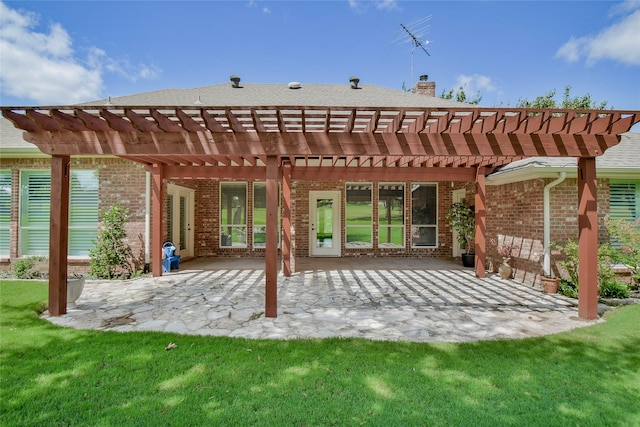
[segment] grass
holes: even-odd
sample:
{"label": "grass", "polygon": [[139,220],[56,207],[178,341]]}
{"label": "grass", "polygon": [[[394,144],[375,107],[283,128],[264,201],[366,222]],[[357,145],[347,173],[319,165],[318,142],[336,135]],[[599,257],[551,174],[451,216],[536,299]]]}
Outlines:
{"label": "grass", "polygon": [[[619,308],[609,314],[607,322],[553,336],[521,340],[507,340],[457,344],[423,344],[340,339],[279,341],[187,336],[154,332],[124,333],[77,330],[58,327],[38,318],[48,295],[45,282],[0,282],[0,379],[0,426],[70,425],[111,426],[256,425],[260,426],[397,425],[465,425],[626,426],[640,425],[640,306]],[[179,346],[168,352],[163,348],[172,341]]]}

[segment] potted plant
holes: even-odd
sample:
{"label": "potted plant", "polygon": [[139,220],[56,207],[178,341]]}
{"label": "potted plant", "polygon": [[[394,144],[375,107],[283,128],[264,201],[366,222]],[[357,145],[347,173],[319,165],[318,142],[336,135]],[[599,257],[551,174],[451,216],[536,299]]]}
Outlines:
{"label": "potted plant", "polygon": [[457,240],[459,244],[465,251],[462,255],[463,265],[467,267],[474,267],[474,260],[473,245],[475,234],[475,216],[474,209],[464,201],[453,203],[445,216],[452,229],[457,232]]}
{"label": "potted plant", "polygon": [[85,283],[85,279],[82,275],[75,274],[67,278],[67,304],[74,304],[80,296],[84,288]]}

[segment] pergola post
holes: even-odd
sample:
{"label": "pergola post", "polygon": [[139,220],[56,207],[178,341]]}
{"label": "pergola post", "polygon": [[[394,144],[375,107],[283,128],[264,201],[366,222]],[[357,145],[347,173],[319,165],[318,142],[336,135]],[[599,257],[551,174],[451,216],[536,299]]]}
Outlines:
{"label": "pergola post", "polygon": [[153,277],[157,277],[162,276],[162,247],[163,213],[163,198],[162,187],[164,175],[164,167],[161,165],[155,165],[152,169],[152,219],[151,242],[151,251],[152,257],[151,268]]}
{"label": "pergola post", "polygon": [[598,314],[598,231],[596,163],[595,158],[578,158],[578,222],[579,230],[578,247],[579,251],[578,288],[578,313],[580,318],[589,320],[596,319]]}
{"label": "pergola post", "polygon": [[290,277],[292,272],[291,251],[291,171],[292,167],[290,162],[287,162],[282,165],[282,219],[282,269],[284,277]]}
{"label": "pergola post", "polygon": [[54,316],[59,316],[67,313],[67,269],[68,247],[69,202],[70,182],[70,156],[61,156],[53,155],[51,159],[50,231],[49,260],[49,315]]}
{"label": "pergola post", "polygon": [[278,199],[278,156],[267,156],[266,161],[266,227],[265,276],[266,280],[265,289],[265,317],[277,317],[277,263]]}
{"label": "pergola post", "polygon": [[476,182],[475,205],[475,269],[476,277],[482,278],[486,278],[486,190],[485,167],[480,167],[477,171]]}

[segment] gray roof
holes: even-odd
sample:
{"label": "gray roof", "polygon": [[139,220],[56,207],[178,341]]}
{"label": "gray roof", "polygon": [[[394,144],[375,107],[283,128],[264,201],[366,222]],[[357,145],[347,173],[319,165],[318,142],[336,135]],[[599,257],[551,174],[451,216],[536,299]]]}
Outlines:
{"label": "gray roof", "polygon": [[[640,133],[634,132],[628,132],[621,135],[621,140],[619,144],[606,150],[602,156],[596,157],[596,166],[600,176],[605,176],[602,172],[610,171],[636,173],[638,174],[637,179],[640,179]],[[536,174],[542,175],[543,172],[556,173],[558,171],[566,168],[569,172],[575,172],[577,165],[577,159],[574,157],[531,157],[510,163],[501,167],[489,176],[488,180],[494,180],[498,179],[503,180],[508,176],[518,174],[524,176],[525,171],[530,174],[527,178],[531,178],[531,174]]]}
{"label": "gray roof", "polygon": [[24,131],[15,127],[12,122],[2,116],[0,119],[0,158],[17,157],[23,157],[44,156],[36,146],[25,141],[22,136]]}
{"label": "gray roof", "polygon": [[[111,104],[115,106],[192,106],[306,106],[383,107],[464,108],[470,106],[467,104],[445,99],[369,85],[360,85],[358,89],[352,89],[349,84],[301,84],[300,89],[290,89],[287,84],[241,84],[241,88],[235,88],[229,83],[196,88],[180,89],[168,89],[118,97],[110,97]],[[86,106],[99,106],[106,105],[109,99],[104,99],[79,105]]]}

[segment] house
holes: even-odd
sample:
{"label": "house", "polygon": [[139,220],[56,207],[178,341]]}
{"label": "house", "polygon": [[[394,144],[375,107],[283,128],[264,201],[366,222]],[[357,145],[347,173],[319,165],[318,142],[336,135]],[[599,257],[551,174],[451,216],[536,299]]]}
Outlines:
{"label": "house", "polygon": [[[558,268],[550,252],[553,243],[560,244],[578,237],[577,158],[543,157],[530,157],[500,167],[487,176],[487,236],[496,243],[506,242],[515,246],[511,263],[515,267],[514,278],[527,283],[538,283],[542,274],[558,275]],[[631,221],[640,220],[640,133],[630,132],[621,135],[621,142],[596,158],[598,206],[598,242],[607,242],[609,238],[604,223],[605,218],[619,218]],[[493,268],[497,267],[500,258],[494,245],[488,248],[488,255],[493,261]]]}
{"label": "house", "polygon": [[[450,203],[464,198],[476,206],[476,275],[485,277],[487,235],[507,235],[507,229],[495,220],[515,198],[497,201],[503,186],[531,185],[526,181],[500,185],[499,177],[511,173],[505,165],[543,155],[564,160],[577,156],[580,173],[575,193],[586,202],[573,216],[584,218],[579,231],[585,237],[584,256],[594,258],[594,214],[595,158],[618,143],[619,136],[640,120],[640,113],[611,111],[588,112],[482,108],[435,97],[435,84],[423,76],[411,93],[366,85],[351,77],[349,84],[243,84],[233,75],[230,83],[191,89],[172,89],[108,99],[72,106],[48,107],[2,107],[3,119],[0,183],[11,191],[2,193],[2,252],[5,268],[11,260],[23,256],[48,253],[53,276],[50,280],[50,309],[60,314],[67,310],[62,290],[66,271],[87,263],[87,251],[98,227],[98,212],[118,202],[131,211],[128,231],[139,265],[149,264],[154,275],[161,275],[161,243],[172,240],[182,259],[204,256],[264,257],[266,262],[267,316],[276,314],[277,257],[280,252],[285,276],[294,271],[296,257],[390,256],[432,258],[458,255],[445,214]],[[598,300],[585,291],[582,315],[592,317]],[[508,236],[540,240],[522,223],[523,232],[509,229]],[[518,271],[540,271],[532,255],[525,261]],[[39,149],[28,154],[19,138],[24,131],[24,138]]]}

